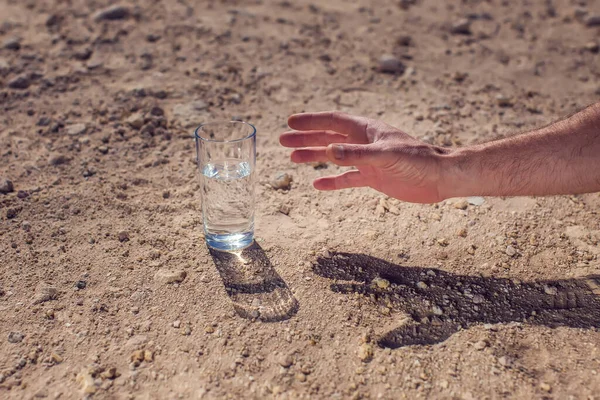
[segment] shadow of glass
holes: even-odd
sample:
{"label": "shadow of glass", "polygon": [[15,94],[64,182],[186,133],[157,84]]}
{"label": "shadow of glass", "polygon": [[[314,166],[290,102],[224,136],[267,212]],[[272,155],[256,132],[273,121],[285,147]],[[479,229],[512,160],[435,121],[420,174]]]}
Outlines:
{"label": "shadow of glass", "polygon": [[260,320],[264,322],[272,322],[285,320],[290,318],[297,313],[299,305],[289,288],[273,267],[265,252],[258,244],[255,243],[249,247],[239,252],[224,252],[209,248],[210,254],[221,277],[227,293],[232,301],[236,313],[243,318]]}
{"label": "shadow of glass", "polygon": [[443,341],[459,330],[468,328],[476,324],[517,322],[545,325],[551,327],[563,326],[588,329],[600,328],[600,276],[591,276],[576,279],[523,282],[502,278],[456,275],[436,269],[415,267],[404,267],[362,254],[338,253],[329,258],[319,258],[313,268],[316,274],[339,281],[331,284],[331,289],[336,292],[349,294],[360,293],[391,313],[398,311],[410,316],[398,327],[379,336],[377,340],[380,347],[395,348],[411,345],[435,344]]}

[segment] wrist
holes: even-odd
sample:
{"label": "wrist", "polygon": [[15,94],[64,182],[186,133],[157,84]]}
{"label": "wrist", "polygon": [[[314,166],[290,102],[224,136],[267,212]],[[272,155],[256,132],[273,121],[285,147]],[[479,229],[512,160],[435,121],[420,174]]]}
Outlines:
{"label": "wrist", "polygon": [[481,146],[469,146],[466,147],[454,149],[447,153],[439,156],[440,171],[440,178],[438,186],[438,192],[441,200],[458,197],[463,197],[481,195],[486,195],[486,185],[481,178],[481,173],[482,169],[479,160],[479,156],[482,150]]}

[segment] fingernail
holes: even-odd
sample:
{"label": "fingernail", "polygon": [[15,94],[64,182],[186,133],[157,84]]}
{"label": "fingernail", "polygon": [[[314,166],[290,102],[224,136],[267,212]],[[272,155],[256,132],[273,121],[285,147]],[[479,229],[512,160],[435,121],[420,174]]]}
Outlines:
{"label": "fingernail", "polygon": [[332,152],[335,159],[340,160],[344,158],[344,150],[343,146],[339,145],[332,145]]}

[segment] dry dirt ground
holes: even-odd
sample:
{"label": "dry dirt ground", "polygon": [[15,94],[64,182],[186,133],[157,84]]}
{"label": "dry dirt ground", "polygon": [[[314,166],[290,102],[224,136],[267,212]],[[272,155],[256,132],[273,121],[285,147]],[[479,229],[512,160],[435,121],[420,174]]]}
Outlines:
{"label": "dry dirt ground", "polygon": [[[320,194],[310,186],[314,177],[340,172],[336,166],[293,165],[277,140],[292,112],[336,109],[381,119],[427,141],[454,146],[489,140],[551,122],[600,98],[600,2],[589,0],[473,1],[396,0],[266,1],[123,0],[115,9],[108,0],[0,0],[0,178],[0,281],[0,399],[62,398],[134,399],[277,398],[599,399],[600,387],[600,279],[600,194],[543,198],[455,199],[434,205],[403,204],[366,189]],[[199,122],[234,117],[246,119],[258,127],[257,245],[238,256],[209,252],[204,243],[192,130]],[[294,177],[290,190],[275,190],[269,183],[281,171]],[[385,61],[386,74],[378,69],[382,55],[394,56]]]}

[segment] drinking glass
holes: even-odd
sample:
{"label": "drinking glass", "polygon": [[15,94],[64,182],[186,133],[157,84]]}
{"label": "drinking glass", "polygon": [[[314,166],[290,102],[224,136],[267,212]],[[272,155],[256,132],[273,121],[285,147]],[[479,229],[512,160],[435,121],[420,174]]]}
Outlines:
{"label": "drinking glass", "polygon": [[217,250],[228,251],[240,250],[252,244],[254,235],[255,183],[256,143],[256,128],[247,122],[239,121],[219,121],[202,124],[195,131],[197,161],[201,176],[201,194],[203,221],[207,245]]}

